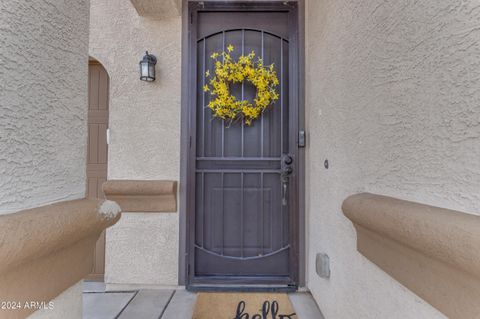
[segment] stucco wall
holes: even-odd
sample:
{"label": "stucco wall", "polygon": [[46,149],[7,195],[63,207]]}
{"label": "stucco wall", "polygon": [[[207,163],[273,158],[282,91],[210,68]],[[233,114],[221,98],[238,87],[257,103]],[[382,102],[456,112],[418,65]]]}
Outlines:
{"label": "stucco wall", "polygon": [[[178,180],[180,155],[181,25],[181,17],[165,18],[156,20],[139,16],[131,2],[122,0],[91,0],[90,37],[90,55],[101,62],[108,72],[110,79],[110,117],[109,121],[110,135],[108,170],[108,179],[143,179],[148,180],[163,179]],[[148,214],[124,214],[121,221],[107,231],[106,253],[106,279],[109,284],[144,283],[163,285],[177,285],[178,249],[178,213],[150,213]],[[148,83],[139,80],[139,63],[146,50],[155,55],[158,60],[156,67],[157,77],[156,82]],[[146,258],[133,258],[132,251]]]}
{"label": "stucco wall", "polygon": [[[478,189],[480,176],[480,9],[477,1],[407,1],[307,0],[306,43],[307,121],[309,140],[307,167],[308,245],[308,285],[327,318],[444,318],[442,314],[393,280],[356,251],[356,236],[353,227],[341,212],[342,201],[350,194],[366,191],[474,213],[480,213],[480,193]],[[315,255],[319,252],[329,253],[332,273],[329,280],[319,278],[314,271]],[[331,163],[328,171],[322,166],[325,158]]]}
{"label": "stucco wall", "polygon": [[66,2],[53,0],[35,1],[8,0],[0,2],[0,184],[0,214],[12,212],[53,202],[84,197],[85,193],[86,137],[88,50],[88,0],[75,0]]}
{"label": "stucco wall", "polygon": [[107,230],[107,238],[105,281],[111,287],[133,284],[142,286],[159,285],[177,285],[178,281],[177,272],[178,258],[178,224],[177,213],[123,213],[120,221],[112,228]]}

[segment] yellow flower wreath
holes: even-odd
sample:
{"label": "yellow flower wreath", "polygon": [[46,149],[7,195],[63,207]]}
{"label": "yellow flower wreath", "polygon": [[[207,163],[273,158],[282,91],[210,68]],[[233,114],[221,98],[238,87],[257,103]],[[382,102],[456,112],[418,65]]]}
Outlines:
{"label": "yellow flower wreath", "polygon": [[[246,124],[250,125],[253,120],[257,119],[266,108],[280,97],[274,88],[280,83],[274,69],[274,64],[264,67],[262,59],[259,58],[254,62],[255,55],[254,51],[247,55],[241,55],[236,62],[229,54],[235,50],[232,44],[227,46],[227,52],[219,53],[215,52],[210,56],[215,62],[215,68],[213,78],[202,88],[206,92],[210,92],[213,98],[207,106],[212,110],[214,116],[232,122],[237,119],[243,118]],[[253,103],[247,100],[237,100],[236,97],[230,94],[230,83],[241,83],[246,80],[256,87],[256,95]],[[205,71],[205,77],[210,78],[210,70]],[[221,62],[218,57],[222,57]]]}

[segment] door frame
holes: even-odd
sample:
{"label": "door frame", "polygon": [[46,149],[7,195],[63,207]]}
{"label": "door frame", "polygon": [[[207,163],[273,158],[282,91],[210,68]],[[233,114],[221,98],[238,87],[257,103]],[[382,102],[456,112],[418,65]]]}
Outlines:
{"label": "door frame", "polygon": [[[298,122],[291,118],[289,125],[291,129],[290,140],[290,145],[298,145],[298,132],[304,129],[304,82],[303,78],[304,70],[304,28],[303,23],[304,0],[288,1],[286,6],[284,1],[209,1],[183,0],[182,21],[182,80],[181,143],[180,194],[179,267],[179,285],[190,286],[193,273],[189,271],[195,263],[191,248],[192,234],[191,230],[194,225],[195,196],[190,194],[195,194],[195,148],[191,148],[192,140],[196,133],[196,123],[193,119],[195,114],[196,100],[190,98],[196,87],[195,76],[191,75],[196,71],[196,57],[191,56],[191,50],[196,43],[195,31],[196,25],[196,12],[205,10],[210,11],[289,11],[292,25],[297,26],[296,31],[290,41],[293,45],[292,58],[289,66],[290,70],[298,70],[292,74],[290,86],[290,104],[296,108]],[[291,278],[295,285],[301,287],[305,285],[305,166],[305,149],[297,146],[294,150],[295,162],[295,170],[298,175],[292,188],[297,194],[296,201],[292,206],[292,251],[290,264],[292,268]],[[221,280],[217,284],[222,285]]]}

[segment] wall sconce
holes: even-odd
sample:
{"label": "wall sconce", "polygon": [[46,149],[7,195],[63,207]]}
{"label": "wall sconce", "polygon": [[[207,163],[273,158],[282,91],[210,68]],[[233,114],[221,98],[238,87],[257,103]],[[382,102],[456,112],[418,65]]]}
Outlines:
{"label": "wall sconce", "polygon": [[155,66],[157,62],[157,60],[155,56],[151,54],[149,54],[147,50],[143,58],[139,63],[140,67],[140,80],[144,81],[151,82],[155,80]]}

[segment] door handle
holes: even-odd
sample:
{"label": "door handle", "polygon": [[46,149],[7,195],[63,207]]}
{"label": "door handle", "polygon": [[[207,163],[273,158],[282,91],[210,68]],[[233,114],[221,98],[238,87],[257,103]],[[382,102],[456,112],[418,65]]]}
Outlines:
{"label": "door handle", "polygon": [[282,183],[282,205],[285,206],[287,205],[287,195],[288,183],[288,179],[285,179]]}
{"label": "door handle", "polygon": [[281,182],[282,202],[282,206],[286,206],[288,202],[287,199],[287,193],[288,189],[289,177],[293,172],[293,168],[292,166],[293,162],[293,158],[290,154],[286,154],[282,156],[281,173]]}

